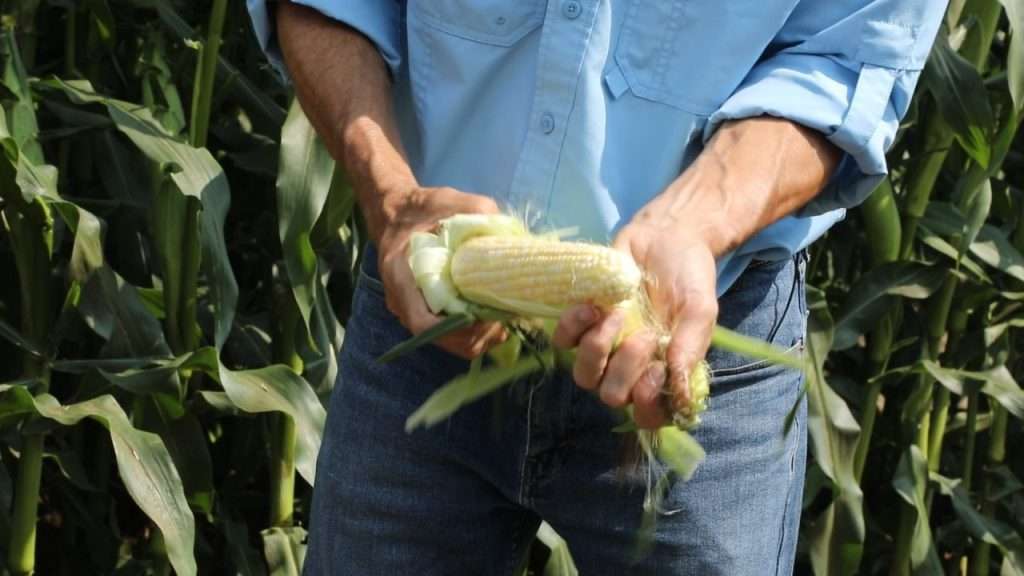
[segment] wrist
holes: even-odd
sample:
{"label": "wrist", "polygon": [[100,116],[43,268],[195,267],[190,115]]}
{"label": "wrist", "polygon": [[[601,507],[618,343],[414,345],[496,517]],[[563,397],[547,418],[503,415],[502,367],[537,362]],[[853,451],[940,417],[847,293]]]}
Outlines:
{"label": "wrist", "polygon": [[367,224],[370,239],[379,244],[385,231],[400,221],[406,206],[419,186],[417,181],[401,152],[392,143],[396,137],[388,135],[380,125],[369,117],[363,116],[346,122],[342,134],[343,163]]}
{"label": "wrist", "polygon": [[698,243],[706,247],[716,259],[730,252],[742,244],[750,234],[744,219],[753,207],[738,211],[731,209],[736,200],[722,181],[711,179],[699,173],[691,172],[683,176],[645,207],[635,218],[636,224],[653,226],[676,238],[682,237],[686,243]]}

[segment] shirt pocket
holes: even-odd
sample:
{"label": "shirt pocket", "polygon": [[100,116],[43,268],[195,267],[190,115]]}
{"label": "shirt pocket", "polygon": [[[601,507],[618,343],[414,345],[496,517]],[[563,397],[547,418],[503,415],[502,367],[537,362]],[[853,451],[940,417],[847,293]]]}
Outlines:
{"label": "shirt pocket", "polygon": [[506,47],[513,45],[530,32],[540,26],[544,19],[546,0],[519,0],[512,2],[505,0],[420,0],[409,4],[410,13],[429,26],[442,32],[468,40],[490,45]]}
{"label": "shirt pocket", "polygon": [[[792,8],[792,0],[741,1],[737,0],[633,0],[626,11],[614,56],[615,63],[633,95],[701,115],[710,115],[738,87],[782,25]],[[615,96],[617,81],[608,77],[608,84]]]}

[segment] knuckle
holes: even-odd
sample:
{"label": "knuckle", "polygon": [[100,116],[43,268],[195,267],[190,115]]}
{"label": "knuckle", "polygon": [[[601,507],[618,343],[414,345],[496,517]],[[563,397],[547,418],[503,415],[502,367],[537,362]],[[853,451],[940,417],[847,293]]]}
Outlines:
{"label": "knuckle", "polygon": [[584,334],[580,341],[579,346],[580,350],[597,357],[604,357],[608,356],[612,348],[612,337],[606,334],[604,330],[591,330]]}
{"label": "knuckle", "polygon": [[651,347],[647,338],[641,335],[638,335],[625,339],[618,348],[617,355],[621,355],[625,358],[638,360],[650,355]]}
{"label": "knuckle", "polygon": [[474,208],[482,212],[494,212],[498,211],[498,204],[493,198],[485,196],[476,196]]}
{"label": "knuckle", "polygon": [[627,403],[629,390],[627,388],[616,386],[602,386],[600,389],[599,394],[601,401],[607,405],[614,408],[619,408],[625,406]]}

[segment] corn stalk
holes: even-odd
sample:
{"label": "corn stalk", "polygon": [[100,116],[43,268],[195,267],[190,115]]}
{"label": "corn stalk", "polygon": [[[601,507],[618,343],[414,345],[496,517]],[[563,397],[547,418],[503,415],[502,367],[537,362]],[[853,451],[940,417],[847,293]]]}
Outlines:
{"label": "corn stalk", "polygon": [[[917,227],[930,200],[940,172],[955,138],[954,131],[941,116],[937,106],[925,120],[924,148],[922,159],[908,174],[907,194],[905,199],[903,221],[904,235],[901,248],[901,258],[908,259],[912,256]],[[980,71],[984,68],[1002,8],[998,0],[968,0],[960,17],[962,21],[973,21],[961,51],[962,55]],[[911,400],[918,404],[909,410],[910,420],[904,424],[904,441],[909,444],[915,444],[923,455],[931,454],[934,377],[926,373],[918,375]],[[942,342],[958,281],[956,275],[949,272],[941,288],[929,301],[927,308],[923,358],[934,361],[938,359]],[[898,576],[909,575],[911,571],[911,546],[915,523],[926,519],[919,519],[919,510],[904,501],[901,510],[891,573]],[[914,486],[920,498],[926,499],[927,483]],[[939,393],[939,408],[945,406],[947,413],[949,398],[945,393]],[[945,416],[936,420],[937,428],[945,429]],[[965,197],[975,191],[969,188],[962,192]],[[941,452],[935,451],[936,464]]]}
{"label": "corn stalk", "polygon": [[[284,412],[268,415],[270,422],[270,512],[269,525],[273,527],[287,527],[293,524],[294,509],[296,428],[293,418]],[[297,338],[302,332],[301,318],[283,270],[276,265],[272,272],[272,299],[271,308],[274,330],[272,345],[272,359],[276,363],[285,365],[298,375],[302,375],[304,364],[296,348]]]}
{"label": "corn stalk", "polygon": [[[3,208],[3,222],[15,255],[21,298],[21,333],[42,351],[53,320],[50,283],[51,260],[53,252],[53,216],[49,207],[43,200],[37,199],[33,202]],[[24,434],[20,455],[8,555],[8,566],[13,574],[31,574],[35,567],[36,531],[44,434]],[[22,354],[22,378],[37,381],[37,393],[45,393],[49,386],[50,372],[45,358],[27,351]],[[17,196],[19,192],[15,190],[3,196],[10,198]]]}

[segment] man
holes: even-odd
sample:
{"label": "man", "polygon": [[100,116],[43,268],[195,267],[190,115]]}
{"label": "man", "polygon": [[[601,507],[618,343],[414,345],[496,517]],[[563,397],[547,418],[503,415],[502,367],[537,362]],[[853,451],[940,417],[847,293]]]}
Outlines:
{"label": "man", "polygon": [[[792,433],[783,435],[783,419],[799,400],[800,375],[707,348],[715,322],[795,350],[801,349],[806,321],[802,250],[867,195],[885,173],[884,151],[890,146],[944,12],[942,0],[408,0],[299,0],[269,4],[248,0],[257,32],[272,59],[282,59],[305,111],[353,183],[373,241],[355,298],[319,461],[306,574],[512,574],[542,518],[566,539],[582,574],[784,574],[793,571],[807,440],[804,407],[799,407]],[[432,430],[405,435],[403,420],[438,386],[467,369],[465,361],[505,338],[500,326],[482,324],[444,338],[437,347],[384,366],[374,361],[387,348],[436,322],[414,285],[405,257],[408,236],[453,213],[496,211],[500,204],[554,226],[577,226],[583,236],[627,250],[654,279],[648,287],[657,314],[673,331],[665,362],[654,362],[654,338],[638,333],[611,351],[621,318],[583,306],[568,311],[557,325],[555,345],[579,348],[572,374],[517,385],[499,409],[479,401]],[[709,455],[691,481],[670,486],[650,553],[639,560],[632,555],[648,478],[619,471],[621,440],[605,407],[632,404],[638,424],[652,428],[667,422],[665,395],[685,397],[690,368],[706,354],[714,370],[710,408],[696,434]]]}

